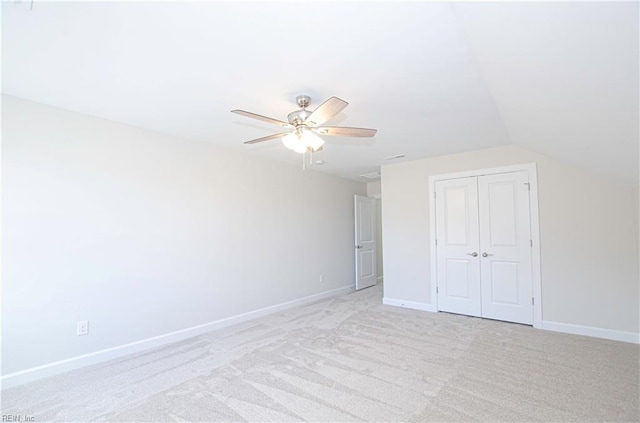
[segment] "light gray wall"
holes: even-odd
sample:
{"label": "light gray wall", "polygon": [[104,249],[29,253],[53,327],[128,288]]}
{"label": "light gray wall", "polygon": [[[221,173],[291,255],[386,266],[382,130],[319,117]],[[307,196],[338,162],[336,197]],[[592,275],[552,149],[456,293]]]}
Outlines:
{"label": "light gray wall", "polygon": [[[6,374],[194,326],[352,284],[354,272],[353,236],[354,228],[353,194],[365,195],[366,185],[215,147],[9,97],[2,96],[2,205],[3,247],[2,372]],[[76,337],[76,320],[90,320],[90,335]]]}
{"label": "light gray wall", "polygon": [[622,187],[601,176],[516,146],[501,147],[382,166],[382,215],[385,273],[384,294],[386,298],[432,304],[429,253],[429,202],[428,179],[430,175],[533,162],[537,162],[538,178],[543,320],[637,333],[639,329],[639,289],[637,231],[637,187]]}

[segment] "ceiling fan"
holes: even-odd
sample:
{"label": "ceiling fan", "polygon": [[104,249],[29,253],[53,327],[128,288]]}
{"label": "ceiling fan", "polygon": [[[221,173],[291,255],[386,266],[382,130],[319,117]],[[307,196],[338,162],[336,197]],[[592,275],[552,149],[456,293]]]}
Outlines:
{"label": "ceiling fan", "polygon": [[252,144],[282,138],[284,145],[295,152],[303,154],[308,151],[313,153],[319,151],[323,148],[324,140],[317,135],[363,137],[372,137],[377,133],[376,129],[330,126],[321,126],[326,122],[342,111],[349,103],[336,97],[331,97],[313,111],[306,110],[310,102],[310,97],[306,95],[298,95],[295,100],[301,109],[290,113],[286,122],[242,110],[232,110],[233,113],[271,123],[289,129],[289,131],[275,134],[247,141],[243,144]]}

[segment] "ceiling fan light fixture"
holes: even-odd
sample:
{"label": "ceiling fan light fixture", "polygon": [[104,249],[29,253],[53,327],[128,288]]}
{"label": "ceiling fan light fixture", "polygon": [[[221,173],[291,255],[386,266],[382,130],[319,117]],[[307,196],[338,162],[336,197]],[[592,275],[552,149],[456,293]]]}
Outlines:
{"label": "ceiling fan light fixture", "polygon": [[301,154],[305,152],[306,148],[302,142],[299,136],[295,133],[290,133],[282,138],[283,144],[289,149],[296,152]]}
{"label": "ceiling fan light fixture", "polygon": [[305,130],[302,135],[304,144],[307,148],[313,152],[318,151],[325,144],[324,140],[310,131],[309,130]]}
{"label": "ceiling fan light fixture", "polygon": [[324,141],[319,137],[308,130],[303,130],[298,133],[289,133],[282,138],[283,144],[289,149],[301,154],[305,153],[306,151],[310,151],[314,152],[319,150],[324,145]]}

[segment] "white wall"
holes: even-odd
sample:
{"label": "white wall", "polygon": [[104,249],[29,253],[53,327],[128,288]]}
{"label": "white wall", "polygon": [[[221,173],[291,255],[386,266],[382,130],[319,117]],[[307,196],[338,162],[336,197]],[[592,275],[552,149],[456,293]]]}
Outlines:
{"label": "white wall", "polygon": [[434,299],[430,298],[429,229],[429,210],[428,179],[430,175],[533,162],[537,163],[538,175],[543,321],[629,332],[637,334],[639,330],[639,289],[637,231],[637,187],[621,187],[600,176],[587,171],[516,146],[501,147],[382,166],[382,180],[385,277],[384,298],[428,304],[433,304]]}
{"label": "white wall", "polygon": [[371,197],[380,197],[381,193],[381,181],[372,181],[374,182],[370,182],[366,183],[366,185],[367,195]]}
{"label": "white wall", "polygon": [[[3,95],[2,158],[3,249],[2,372],[6,374],[194,326],[257,309],[353,284],[353,194],[365,195],[366,185],[240,153],[9,97]],[[76,320],[90,320],[90,335],[76,337]]]}

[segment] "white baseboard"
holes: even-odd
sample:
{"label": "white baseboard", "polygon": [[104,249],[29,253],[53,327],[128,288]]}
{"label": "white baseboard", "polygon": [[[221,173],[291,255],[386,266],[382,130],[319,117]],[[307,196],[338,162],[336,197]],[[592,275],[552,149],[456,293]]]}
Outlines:
{"label": "white baseboard", "polygon": [[268,315],[283,310],[303,305],[330,297],[344,294],[354,290],[353,284],[331,290],[275,305],[215,321],[165,334],[89,353],[27,369],[2,376],[0,382],[2,389],[8,388],[47,377],[139,352],[199,335],[204,333]]}
{"label": "white baseboard", "polygon": [[[570,324],[548,321],[542,321],[542,325],[541,329],[565,333],[594,337],[636,344],[640,344],[640,333],[629,332],[585,326]],[[431,312],[437,312],[437,308],[431,304],[407,301],[389,298],[383,298],[383,304]]]}
{"label": "white baseboard", "polygon": [[637,344],[640,344],[640,334],[638,333],[607,329],[563,323],[542,320],[542,329],[558,332],[594,337]]}
{"label": "white baseboard", "polygon": [[419,310],[431,312],[438,312],[435,306],[431,304],[417,302],[400,300],[396,299],[388,298],[383,298],[383,304],[388,305],[401,307]]}

